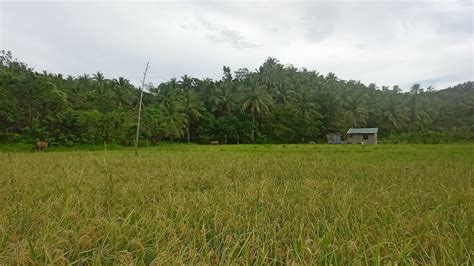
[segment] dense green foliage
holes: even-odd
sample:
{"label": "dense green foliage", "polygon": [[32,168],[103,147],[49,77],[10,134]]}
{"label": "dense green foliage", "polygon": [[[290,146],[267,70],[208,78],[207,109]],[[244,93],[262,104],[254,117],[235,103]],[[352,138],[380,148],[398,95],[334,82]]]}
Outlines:
{"label": "dense green foliage", "polygon": [[53,152],[58,146],[45,153],[22,153],[0,152],[0,264],[120,264],[203,264],[366,265],[472,265],[474,256],[473,234],[472,167],[474,163],[474,148],[473,144],[409,145],[382,145],[366,147],[343,145],[174,145],[166,144],[156,148],[144,148],[138,157],[130,147],[115,151],[77,152]]}
{"label": "dense green foliage", "polygon": [[[396,86],[378,88],[375,84],[365,85],[357,81],[340,80],[333,73],[323,76],[316,72],[283,65],[273,58],[268,58],[258,70],[239,69],[233,73],[225,66],[222,80],[198,79],[185,75],[180,80],[174,79],[156,86],[148,84],[144,98],[143,125],[141,129],[141,144],[157,144],[161,139],[188,141],[205,143],[216,139],[223,143],[293,143],[310,141],[323,141],[326,134],[332,132],[345,133],[349,127],[380,127],[380,138],[395,142],[420,142],[431,143],[465,141],[474,141],[474,93],[473,82],[467,82],[445,90],[435,91],[431,88],[422,89],[417,83],[405,94]],[[30,143],[38,139],[45,140],[53,144],[73,145],[79,143],[90,144],[105,143],[130,144],[134,135],[139,90],[124,78],[106,79],[102,73],[75,77],[36,72],[23,63],[13,60],[10,53],[2,52],[0,70],[0,142],[21,142]]]}

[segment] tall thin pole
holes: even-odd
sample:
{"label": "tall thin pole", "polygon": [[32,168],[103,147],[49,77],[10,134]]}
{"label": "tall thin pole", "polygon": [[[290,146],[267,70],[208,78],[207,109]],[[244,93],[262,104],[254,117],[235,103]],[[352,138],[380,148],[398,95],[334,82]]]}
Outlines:
{"label": "tall thin pole", "polygon": [[149,70],[149,62],[147,62],[143,77],[142,84],[140,90],[140,94],[138,110],[138,116],[136,133],[135,144],[135,155],[138,155],[138,143],[140,126],[141,116],[142,103],[143,93],[147,71]]}

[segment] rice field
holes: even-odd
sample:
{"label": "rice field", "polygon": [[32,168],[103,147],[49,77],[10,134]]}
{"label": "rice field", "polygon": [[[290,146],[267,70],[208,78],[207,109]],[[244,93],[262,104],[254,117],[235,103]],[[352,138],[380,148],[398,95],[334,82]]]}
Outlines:
{"label": "rice field", "polygon": [[142,149],[137,157],[129,148],[105,151],[50,150],[43,153],[6,151],[0,152],[0,263],[5,264],[202,264],[432,264],[472,265],[474,256],[474,203],[474,145],[382,145],[362,147],[358,145],[225,145],[214,146],[174,144]]}

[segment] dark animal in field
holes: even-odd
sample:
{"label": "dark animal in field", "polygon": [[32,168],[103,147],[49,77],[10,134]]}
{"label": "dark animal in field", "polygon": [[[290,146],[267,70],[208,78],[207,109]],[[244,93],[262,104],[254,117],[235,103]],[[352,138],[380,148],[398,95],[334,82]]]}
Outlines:
{"label": "dark animal in field", "polygon": [[218,145],[219,143],[219,141],[215,140],[213,141],[211,141],[210,144],[213,145]]}
{"label": "dark animal in field", "polygon": [[34,147],[35,151],[44,151],[48,148],[48,144],[47,142],[39,141],[35,143]]}

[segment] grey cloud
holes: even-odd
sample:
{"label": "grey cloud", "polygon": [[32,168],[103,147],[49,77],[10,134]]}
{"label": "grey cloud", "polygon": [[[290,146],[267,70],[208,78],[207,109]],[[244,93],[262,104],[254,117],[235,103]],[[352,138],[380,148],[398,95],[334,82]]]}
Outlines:
{"label": "grey cloud", "polygon": [[335,30],[335,25],[339,19],[339,13],[337,9],[335,4],[327,3],[323,3],[315,3],[303,4],[301,7],[304,14],[302,18],[301,25],[305,30],[305,36],[308,41],[313,42],[317,42],[321,41],[331,35]]}
{"label": "grey cloud", "polygon": [[212,41],[218,43],[227,43],[231,44],[234,48],[239,49],[255,48],[259,46],[248,41],[238,32],[234,30],[223,27],[221,27],[211,23],[205,19],[201,17],[199,20],[201,24],[208,32],[207,37]]}
{"label": "grey cloud", "polygon": [[370,46],[366,43],[358,43],[357,45],[356,43],[356,48],[359,49],[364,50],[362,49],[366,49]]}
{"label": "grey cloud", "polygon": [[459,0],[458,2],[460,6],[467,7],[472,7],[474,4],[471,0]]}
{"label": "grey cloud", "polygon": [[181,23],[179,26],[184,30],[189,31],[193,31],[198,29],[199,28],[195,25],[191,23]]}
{"label": "grey cloud", "polygon": [[449,35],[458,34],[472,36],[474,28],[473,23],[474,25],[472,14],[472,10],[466,10],[468,9],[462,11],[462,13],[465,13],[464,16],[452,16],[452,14],[445,12],[436,15],[437,27],[438,32],[442,34],[451,34]]}
{"label": "grey cloud", "polygon": [[447,75],[443,76],[439,76],[433,77],[427,79],[419,80],[414,81],[413,83],[426,84],[436,84],[447,80],[454,79],[460,78],[456,75]]}
{"label": "grey cloud", "polygon": [[0,49],[12,50],[14,56],[40,70],[76,75],[101,71],[108,77],[127,76],[139,76],[145,63],[149,60],[152,66],[150,76],[177,77],[187,74],[201,78],[205,77],[220,78],[223,64],[235,69],[242,67],[254,69],[269,56],[276,57],[283,63],[317,70],[322,73],[333,72],[343,79],[355,79],[367,83],[374,82],[381,86],[407,83],[419,80],[428,85],[435,84],[452,85],[459,81],[472,79],[473,46],[472,1],[445,2],[391,1],[382,2],[364,1],[356,3],[349,1],[323,2],[274,3],[264,2],[253,3],[245,2],[220,3],[214,2],[199,3],[193,2],[142,2],[138,4],[123,2],[96,3],[92,2],[43,2],[39,3],[23,2],[1,2],[0,7]]}
{"label": "grey cloud", "polygon": [[334,26],[331,24],[326,22],[326,23],[317,22],[317,20],[315,20],[315,22],[310,23],[307,27],[307,31],[305,37],[306,35],[307,40],[314,42],[318,42],[321,41],[332,34],[334,31]]}
{"label": "grey cloud", "polygon": [[220,43],[230,43],[234,48],[241,49],[252,48],[257,47],[257,45],[246,41],[243,37],[236,32],[231,30],[223,29],[225,30],[220,30],[217,35],[215,35],[211,34],[207,35],[209,39],[215,42]]}

